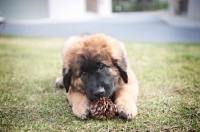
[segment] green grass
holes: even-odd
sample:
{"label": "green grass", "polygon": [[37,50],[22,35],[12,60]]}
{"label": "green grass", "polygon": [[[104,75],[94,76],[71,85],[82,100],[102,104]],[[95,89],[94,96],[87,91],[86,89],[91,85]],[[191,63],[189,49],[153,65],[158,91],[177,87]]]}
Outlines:
{"label": "green grass", "polygon": [[65,39],[58,39],[14,37],[4,36],[0,38],[0,131],[93,131],[128,131],[171,131],[190,131],[188,130],[200,131],[200,44],[157,44],[137,43],[125,42],[128,53],[129,59],[140,83],[140,92],[138,104],[139,115],[132,121],[125,121],[117,117],[111,120],[101,121],[93,119],[81,120],[74,116],[64,94],[64,90],[54,88],[55,78],[61,75],[62,62],[61,59],[61,48]]}

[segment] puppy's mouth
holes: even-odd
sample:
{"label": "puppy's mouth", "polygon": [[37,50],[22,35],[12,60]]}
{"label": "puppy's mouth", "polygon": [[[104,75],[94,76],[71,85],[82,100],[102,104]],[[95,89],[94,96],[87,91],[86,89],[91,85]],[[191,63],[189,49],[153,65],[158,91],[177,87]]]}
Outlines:
{"label": "puppy's mouth", "polygon": [[94,99],[97,99],[105,97],[107,98],[105,94],[104,95],[94,96]]}
{"label": "puppy's mouth", "polygon": [[108,99],[109,97],[106,96],[106,94],[97,95],[93,95],[92,93],[92,96],[87,94],[86,92],[86,95],[90,101],[98,100],[99,99],[104,97]]}
{"label": "puppy's mouth", "polygon": [[109,92],[108,87],[100,86],[102,87],[99,87],[95,89],[91,89],[86,92],[86,95],[90,101],[97,100],[100,98],[104,97],[108,99],[112,99],[113,95],[113,92]]}
{"label": "puppy's mouth", "polygon": [[89,99],[91,102],[98,100],[101,98],[112,99],[110,100],[114,101],[114,95],[112,95],[108,97],[105,95],[103,96],[94,96],[93,98]]}
{"label": "puppy's mouth", "polygon": [[[91,101],[97,100],[104,97],[107,98],[105,95],[100,95],[102,96],[93,96],[89,98]],[[87,94],[86,96],[88,97]]]}
{"label": "puppy's mouth", "polygon": [[[101,98],[102,98],[106,97],[104,98],[109,99],[113,100],[114,96],[115,95],[108,96],[107,94],[106,96],[106,92],[105,94],[98,96],[94,96],[88,99],[91,101],[97,100]],[[87,94],[86,96],[88,97]]]}

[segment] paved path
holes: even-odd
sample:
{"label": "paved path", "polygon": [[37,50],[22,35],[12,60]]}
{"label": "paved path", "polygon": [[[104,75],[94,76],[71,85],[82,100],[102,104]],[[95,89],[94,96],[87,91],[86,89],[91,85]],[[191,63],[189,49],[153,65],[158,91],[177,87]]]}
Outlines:
{"label": "paved path", "polygon": [[200,23],[193,23],[187,20],[186,21],[179,19],[179,21],[175,20],[164,14],[160,15],[156,13],[123,13],[121,14],[115,14],[110,17],[105,18],[97,17],[83,21],[76,21],[72,22],[68,21],[52,22],[25,22],[27,23],[19,22],[13,22],[7,23],[6,27],[3,31],[3,34],[12,35],[32,36],[53,37],[68,37],[72,35],[79,35],[85,33],[93,34],[94,33],[105,33],[115,37],[123,41],[147,42],[200,42]]}

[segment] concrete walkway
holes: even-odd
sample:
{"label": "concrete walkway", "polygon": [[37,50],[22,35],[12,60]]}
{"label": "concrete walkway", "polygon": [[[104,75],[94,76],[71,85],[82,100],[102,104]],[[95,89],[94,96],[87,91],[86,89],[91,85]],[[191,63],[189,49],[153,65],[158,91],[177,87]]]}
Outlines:
{"label": "concrete walkway", "polygon": [[42,19],[40,20],[28,20],[8,21],[6,27],[3,31],[3,34],[8,35],[32,36],[51,37],[68,37],[72,35],[79,35],[85,33],[93,34],[96,33],[105,33],[115,37],[123,41],[146,42],[176,42],[174,43],[183,42],[200,42],[200,21],[196,21],[188,19],[184,17],[175,17],[170,15],[166,12],[143,12],[139,13],[120,13],[114,14],[109,17],[102,17],[91,14],[85,16],[79,17],[73,17],[69,19],[61,20]]}

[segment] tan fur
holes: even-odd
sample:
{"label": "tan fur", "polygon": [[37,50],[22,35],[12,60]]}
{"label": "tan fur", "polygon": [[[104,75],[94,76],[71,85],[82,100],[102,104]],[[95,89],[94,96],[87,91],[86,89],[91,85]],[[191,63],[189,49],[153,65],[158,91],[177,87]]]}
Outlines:
{"label": "tan fur", "polygon": [[[67,94],[67,98],[69,102],[72,107],[73,113],[78,117],[82,119],[86,119],[89,112],[89,101],[86,96],[81,86],[82,86],[80,78],[78,78],[78,73],[77,69],[81,66],[75,63],[80,57],[84,57],[84,54],[88,54],[98,60],[99,60],[110,67],[110,72],[116,76],[116,80],[115,95],[115,102],[119,115],[123,116],[127,119],[133,119],[137,114],[137,109],[136,104],[138,93],[138,83],[136,78],[130,66],[127,61],[127,55],[123,43],[109,36],[102,34],[96,34],[96,35],[80,37],[73,37],[68,40],[63,47],[62,55],[65,69],[66,67],[66,73],[70,69],[77,71],[75,76],[71,78],[72,87],[71,85]],[[128,84],[124,83],[120,76],[120,74],[116,67],[112,63],[111,59],[121,60],[123,56],[125,59],[125,63],[127,63],[127,67],[126,71],[128,75]]]}
{"label": "tan fur", "polygon": [[67,96],[67,98],[69,102],[72,107],[72,110],[74,114],[75,115],[80,118],[82,119],[86,119],[88,114],[89,114],[89,101],[86,96],[86,95],[83,94],[79,92],[76,92],[71,89],[70,89],[68,93],[66,94]]}

